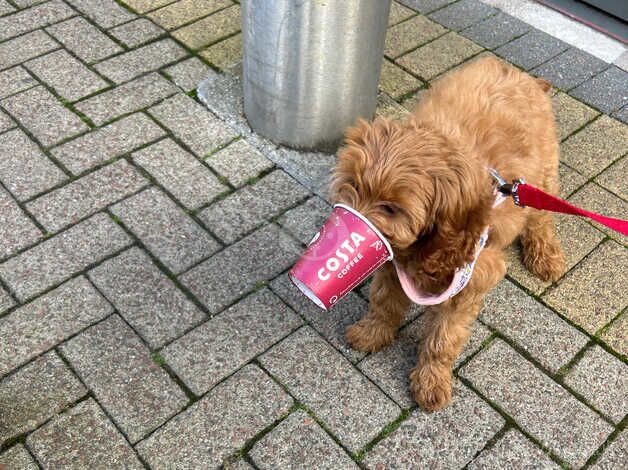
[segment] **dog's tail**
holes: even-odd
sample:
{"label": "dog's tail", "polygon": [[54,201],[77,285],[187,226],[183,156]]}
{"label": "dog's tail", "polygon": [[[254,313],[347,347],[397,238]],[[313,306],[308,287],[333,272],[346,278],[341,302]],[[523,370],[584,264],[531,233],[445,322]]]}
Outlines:
{"label": "dog's tail", "polygon": [[542,78],[536,78],[535,80],[536,82],[543,92],[547,93],[551,88],[552,86],[550,82]]}

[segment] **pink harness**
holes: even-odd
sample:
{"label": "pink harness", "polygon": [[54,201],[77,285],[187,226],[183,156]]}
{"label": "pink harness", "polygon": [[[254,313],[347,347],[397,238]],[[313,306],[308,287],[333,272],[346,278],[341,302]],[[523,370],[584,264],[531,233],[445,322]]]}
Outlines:
{"label": "pink harness", "polygon": [[[483,231],[480,236],[474,258],[471,262],[461,267],[456,269],[454,276],[450,285],[445,291],[438,295],[423,292],[418,289],[409,275],[399,264],[393,261],[400,283],[407,297],[413,302],[419,305],[434,305],[442,303],[459,293],[470,281],[476,262],[488,239],[489,227],[487,226]],[[501,193],[495,190],[495,200],[493,204],[493,208],[501,204],[507,198]]]}

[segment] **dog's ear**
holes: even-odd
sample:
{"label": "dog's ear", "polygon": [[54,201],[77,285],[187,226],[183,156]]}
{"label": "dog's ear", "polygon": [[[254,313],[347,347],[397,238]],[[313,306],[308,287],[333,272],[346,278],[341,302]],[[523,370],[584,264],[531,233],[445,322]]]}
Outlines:
{"label": "dog's ear", "polygon": [[417,273],[425,290],[432,293],[441,293],[450,283],[456,269],[473,260],[480,236],[488,223],[494,197],[489,181],[482,175],[465,170],[451,172],[448,177],[435,179],[435,194],[431,229],[420,238],[415,245]]}

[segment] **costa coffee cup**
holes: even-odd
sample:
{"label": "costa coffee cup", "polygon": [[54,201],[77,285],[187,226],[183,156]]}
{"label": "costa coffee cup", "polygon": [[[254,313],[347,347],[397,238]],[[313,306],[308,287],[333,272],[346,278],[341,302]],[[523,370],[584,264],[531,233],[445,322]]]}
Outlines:
{"label": "costa coffee cup", "polygon": [[311,300],[322,309],[327,310],[369,276],[383,264],[393,259],[393,252],[387,240],[368,219],[351,207],[340,204],[336,204],[329,218],[314,237],[305,251],[290,272],[289,276],[294,285]]}

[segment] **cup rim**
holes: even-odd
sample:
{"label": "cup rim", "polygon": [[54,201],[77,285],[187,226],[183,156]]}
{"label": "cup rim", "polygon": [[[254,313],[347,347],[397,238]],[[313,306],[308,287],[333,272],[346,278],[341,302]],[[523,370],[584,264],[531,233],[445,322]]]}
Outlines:
{"label": "cup rim", "polygon": [[319,307],[324,310],[328,310],[323,301],[305,284],[299,279],[290,272],[288,275],[292,283],[307,297]]}
{"label": "cup rim", "polygon": [[374,231],[379,238],[385,245],[389,254],[387,261],[391,261],[394,257],[393,251],[388,241],[374,225],[363,215],[355,209],[345,204],[338,203],[334,204],[333,208],[339,207],[347,210],[362,220],[364,223],[368,225],[370,229]]}

